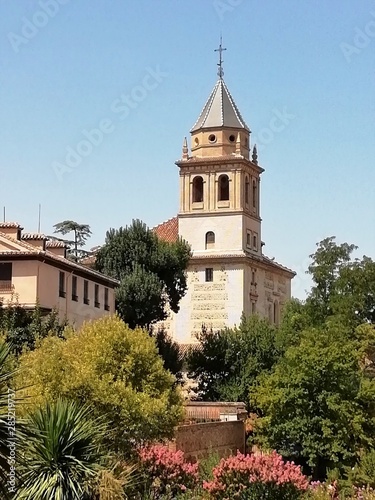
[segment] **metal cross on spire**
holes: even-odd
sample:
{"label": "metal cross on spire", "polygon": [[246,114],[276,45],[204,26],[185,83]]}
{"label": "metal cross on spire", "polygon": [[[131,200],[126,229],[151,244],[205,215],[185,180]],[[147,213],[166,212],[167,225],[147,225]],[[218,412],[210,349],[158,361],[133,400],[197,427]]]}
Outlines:
{"label": "metal cross on spire", "polygon": [[224,48],[222,48],[222,36],[220,36],[220,44],[218,49],[215,49],[215,52],[219,52],[219,63],[217,64],[218,68],[218,73],[217,73],[221,80],[225,72],[224,71],[222,65],[223,61],[222,56],[222,52],[228,49]]}

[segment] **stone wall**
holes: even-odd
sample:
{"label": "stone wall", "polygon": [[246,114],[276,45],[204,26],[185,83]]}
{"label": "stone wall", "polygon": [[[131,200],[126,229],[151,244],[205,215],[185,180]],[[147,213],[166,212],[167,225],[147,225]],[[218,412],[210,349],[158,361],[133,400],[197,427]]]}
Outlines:
{"label": "stone wall", "polygon": [[210,453],[217,452],[221,457],[236,454],[238,450],[243,453],[245,452],[245,425],[244,421],[230,421],[226,422],[215,422],[185,425],[178,427],[174,441],[170,443],[170,449],[183,451],[187,459],[198,459],[207,457]]}

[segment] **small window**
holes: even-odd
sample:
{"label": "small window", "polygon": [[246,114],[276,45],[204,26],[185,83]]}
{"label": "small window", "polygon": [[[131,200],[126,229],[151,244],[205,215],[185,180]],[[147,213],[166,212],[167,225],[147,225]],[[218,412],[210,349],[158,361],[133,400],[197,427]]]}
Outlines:
{"label": "small window", "polygon": [[84,280],[84,296],[83,300],[84,304],[89,305],[89,284],[88,280]]}
{"label": "small window", "polygon": [[255,234],[253,237],[253,247],[256,251],[257,249],[257,237]]}
{"label": "small window", "polygon": [[200,176],[195,176],[193,180],[193,202],[203,202],[203,178]]}
{"label": "small window", "polygon": [[229,141],[233,143],[234,141],[235,143],[235,137],[232,133],[229,137]]}
{"label": "small window", "polygon": [[250,247],[251,249],[251,233],[252,232],[248,231],[246,237],[246,243],[247,247]]}
{"label": "small window", "polygon": [[59,297],[64,298],[66,297],[65,282],[65,273],[60,271],[59,274]]}
{"label": "small window", "polygon": [[12,263],[0,263],[0,290],[3,291],[11,291],[12,287]]}
{"label": "small window", "polygon": [[214,134],[210,134],[208,138],[209,142],[211,143],[215,143],[216,141],[216,135]]}
{"label": "small window", "polygon": [[109,303],[109,293],[108,288],[105,288],[104,291],[104,308],[107,312],[108,311],[110,310]]}
{"label": "small window", "polygon": [[245,182],[245,204],[249,204],[249,188],[250,188],[249,184],[249,179],[246,175]]}
{"label": "small window", "polygon": [[72,275],[72,300],[74,301],[78,301],[77,288],[77,276]]}
{"label": "small window", "polygon": [[206,268],[205,271],[205,281],[208,282],[212,282],[213,280],[213,268]]}
{"label": "small window", "polygon": [[256,285],[256,273],[253,269],[251,277],[251,285]]}
{"label": "small window", "polygon": [[252,314],[255,314],[256,312],[256,303],[254,302],[251,303],[252,311],[251,310]]}
{"label": "small window", "polygon": [[257,204],[257,185],[255,179],[253,182],[252,189],[253,207],[254,208],[256,208]]}
{"label": "small window", "polygon": [[278,303],[276,302],[274,302],[274,311],[273,316],[274,314],[273,320],[274,324],[278,325]]}
{"label": "small window", "polygon": [[215,233],[211,231],[210,231],[206,233],[205,242],[205,249],[214,248],[215,244]]}
{"label": "small window", "polygon": [[95,307],[98,308],[100,307],[99,296],[99,285],[97,284],[95,284],[94,292],[95,296],[94,300],[95,302]]}
{"label": "small window", "polygon": [[220,176],[218,182],[218,200],[221,201],[225,201],[229,200],[229,179],[228,175],[224,174]]}

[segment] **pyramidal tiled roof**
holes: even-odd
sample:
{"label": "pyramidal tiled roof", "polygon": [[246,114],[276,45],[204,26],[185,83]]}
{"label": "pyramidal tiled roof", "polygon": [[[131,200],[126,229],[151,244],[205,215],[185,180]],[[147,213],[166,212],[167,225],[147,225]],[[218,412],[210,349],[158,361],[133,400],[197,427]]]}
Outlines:
{"label": "pyramidal tiled roof", "polygon": [[249,130],[238,109],[223,79],[219,78],[198,119],[191,130],[193,132],[201,129],[219,127],[227,127]]}

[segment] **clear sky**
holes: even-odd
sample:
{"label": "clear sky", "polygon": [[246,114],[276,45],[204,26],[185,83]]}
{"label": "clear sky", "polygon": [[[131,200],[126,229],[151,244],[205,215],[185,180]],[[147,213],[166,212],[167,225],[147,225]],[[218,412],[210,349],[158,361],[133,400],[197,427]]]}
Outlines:
{"label": "clear sky", "polygon": [[361,255],[375,256],[375,0],[332,0],[328,1],[260,0],[0,0],[0,96],[0,206],[6,206],[6,219],[21,222],[27,231],[37,231],[39,202],[42,206],[42,232],[52,234],[54,224],[67,218],[91,225],[94,234],[88,246],[102,244],[107,228],[129,224],[133,218],[140,218],[151,227],[175,215],[178,210],[178,170],[173,162],[181,156],[182,141],[197,118],[216,80],[217,55],[214,50],[223,34],[225,80],[259,147],[259,162],[266,169],[262,177],[262,210],[265,253],[297,271],[293,293],[302,297],[309,280],[303,275],[316,242],[328,236],[359,245]]}

